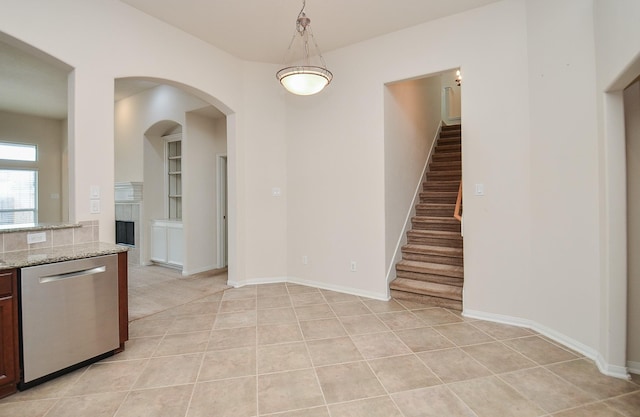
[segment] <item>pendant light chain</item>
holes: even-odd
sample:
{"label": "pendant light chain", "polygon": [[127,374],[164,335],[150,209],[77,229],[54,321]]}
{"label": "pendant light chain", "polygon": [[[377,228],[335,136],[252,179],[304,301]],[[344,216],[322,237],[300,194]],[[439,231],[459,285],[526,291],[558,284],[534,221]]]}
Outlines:
{"label": "pendant light chain", "polygon": [[[284,67],[276,73],[277,78],[286,89],[294,94],[301,95],[311,95],[319,92],[330,83],[333,77],[332,73],[326,68],[326,64],[314,36],[310,26],[311,21],[305,14],[306,0],[303,0],[303,4],[296,20],[295,30],[284,57],[283,63]],[[303,55],[296,61],[294,49],[298,49]],[[312,64],[312,58],[317,55],[318,64]],[[297,40],[298,35],[301,39],[296,43],[301,43],[301,45],[293,47]],[[311,54],[314,46],[316,50],[316,55]],[[309,36],[312,40],[312,43],[309,42]]]}

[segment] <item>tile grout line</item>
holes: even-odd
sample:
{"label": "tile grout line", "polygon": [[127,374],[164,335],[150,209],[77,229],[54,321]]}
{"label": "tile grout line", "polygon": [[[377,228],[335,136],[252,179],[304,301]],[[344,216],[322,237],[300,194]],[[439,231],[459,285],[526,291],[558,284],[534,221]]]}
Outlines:
{"label": "tile grout line", "polygon": [[[357,345],[354,341],[351,334],[347,330],[339,317],[337,317],[338,321],[345,332],[362,357],[368,368],[384,391],[386,395],[384,396],[391,401],[396,410],[404,417],[405,415],[401,408],[400,408],[378,376],[372,367],[365,355],[360,350]],[[375,315],[371,309],[366,304],[362,303],[371,313]],[[391,331],[392,334],[397,338],[404,344],[404,342],[400,339]],[[337,315],[329,302],[329,307],[335,312],[333,313]],[[375,397],[368,397],[364,399],[375,398]],[[364,400],[361,398],[353,401],[360,400]],[[407,347],[410,351],[412,350]]]}
{"label": "tile grout line", "polygon": [[196,377],[192,387],[191,394],[187,403],[187,408],[186,406],[184,417],[188,416],[198,384],[199,379],[200,375],[209,346],[216,321],[217,321],[219,312],[221,308],[222,302],[224,295],[227,289],[222,290],[223,295],[218,303],[218,307],[215,314],[213,322],[209,331],[209,336],[205,347],[202,356]]}
{"label": "tile grout line", "polygon": [[[315,366],[313,362],[309,348],[301,326],[299,317],[294,304],[288,285],[284,284],[287,290],[294,314],[296,318],[296,322],[299,331],[308,356],[312,371],[315,377],[315,379],[322,397],[325,408],[330,417],[331,417],[331,412],[328,405],[325,394],[323,389]],[[319,292],[324,299],[324,295],[319,291]]]}

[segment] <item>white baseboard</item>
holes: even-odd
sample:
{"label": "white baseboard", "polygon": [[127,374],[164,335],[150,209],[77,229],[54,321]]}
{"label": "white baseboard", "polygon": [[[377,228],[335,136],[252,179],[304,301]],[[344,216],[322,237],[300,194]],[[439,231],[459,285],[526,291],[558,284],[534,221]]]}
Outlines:
{"label": "white baseboard", "polygon": [[256,278],[240,281],[228,281],[228,285],[235,287],[233,288],[238,288],[243,287],[249,285],[255,285],[277,283],[284,283],[289,282],[287,277],[264,277],[262,278]]}
{"label": "white baseboard", "polygon": [[563,334],[534,321],[515,317],[464,309],[463,316],[531,329],[568,348],[583,355],[588,358],[594,361],[601,373],[610,376],[622,379],[629,379],[628,371],[626,367],[608,364],[599,352],[592,348]]}
{"label": "white baseboard", "polygon": [[292,283],[323,289],[354,295],[377,300],[387,301],[391,298],[385,293],[381,294],[338,285],[329,284],[322,282],[307,280],[295,277],[264,277],[262,278],[254,278],[242,281],[243,282],[232,281],[228,281],[228,285],[232,286],[236,288],[248,285],[256,285],[274,283]]}
{"label": "white baseboard", "polygon": [[182,271],[183,276],[195,275],[196,274],[216,269],[218,269],[218,267],[214,265],[209,265],[211,266],[200,267],[202,268],[197,268],[193,270],[187,270],[183,268]]}
{"label": "white baseboard", "polygon": [[630,361],[627,362],[627,367],[629,371],[630,372],[637,375],[640,375],[640,362]]}

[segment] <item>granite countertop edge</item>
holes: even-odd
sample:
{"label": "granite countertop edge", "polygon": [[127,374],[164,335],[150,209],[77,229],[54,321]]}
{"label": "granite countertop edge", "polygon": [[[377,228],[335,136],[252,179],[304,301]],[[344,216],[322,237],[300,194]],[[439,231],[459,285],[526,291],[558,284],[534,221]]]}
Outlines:
{"label": "granite countertop edge", "polygon": [[6,233],[29,232],[36,232],[50,230],[55,230],[73,228],[78,228],[83,226],[79,223],[37,223],[39,224],[23,225],[18,225],[14,227],[13,226],[9,227],[7,225],[0,227],[0,233]]}
{"label": "granite countertop edge", "polygon": [[108,243],[96,242],[87,243],[35,249],[9,252],[0,252],[0,270],[14,269],[73,260],[116,254],[128,251],[129,247]]}

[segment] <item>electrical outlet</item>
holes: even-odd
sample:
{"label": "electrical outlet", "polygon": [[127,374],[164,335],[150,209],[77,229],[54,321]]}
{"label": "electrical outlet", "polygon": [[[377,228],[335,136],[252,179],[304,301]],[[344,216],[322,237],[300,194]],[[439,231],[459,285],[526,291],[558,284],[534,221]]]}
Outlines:
{"label": "electrical outlet", "polygon": [[96,200],[90,200],[90,213],[93,214],[99,214],[100,212],[100,200],[98,199],[94,199]]}
{"label": "electrical outlet", "polygon": [[46,232],[40,232],[36,233],[28,233],[27,236],[27,243],[30,244],[45,242],[46,240]]}
{"label": "electrical outlet", "polygon": [[356,272],[357,270],[357,262],[355,261],[351,261],[350,266],[350,271],[352,272]]}

